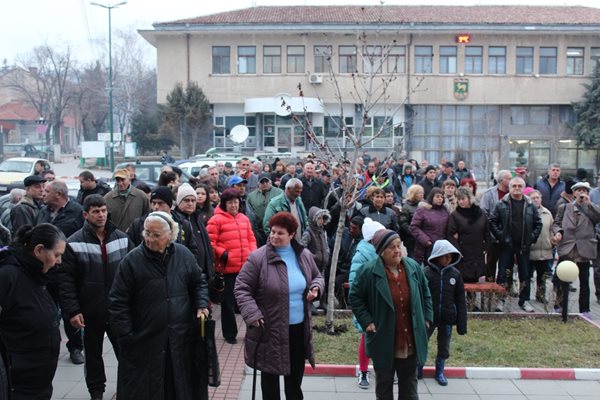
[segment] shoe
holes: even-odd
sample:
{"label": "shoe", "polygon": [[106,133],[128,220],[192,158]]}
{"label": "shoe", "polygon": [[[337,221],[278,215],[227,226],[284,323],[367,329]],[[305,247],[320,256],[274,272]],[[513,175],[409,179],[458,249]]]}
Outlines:
{"label": "shoe", "polygon": [[562,312],[562,308],[559,306],[555,306],[554,308],[554,312],[556,313],[560,313]]}
{"label": "shoe", "polygon": [[370,387],[370,383],[368,377],[368,371],[364,371],[366,372],[360,372],[358,380],[358,387],[362,389],[367,389]]}
{"label": "shoe", "polygon": [[417,378],[420,379],[418,380],[423,379],[423,372],[424,366],[422,365],[418,365],[417,370]]}
{"label": "shoe", "polygon": [[520,308],[524,311],[528,313],[532,313],[536,311],[535,310],[529,303],[530,302],[525,301],[521,306],[520,304]]}
{"label": "shoe", "polygon": [[230,344],[234,345],[237,344],[237,339],[235,338],[225,338],[225,341]]}
{"label": "shoe", "polygon": [[586,312],[582,312],[582,316],[586,318],[587,319],[591,320],[592,319],[591,315],[589,311],[584,311]]}
{"label": "shoe", "polygon": [[92,392],[90,399],[93,400],[103,400],[103,392],[94,392],[93,394]]}
{"label": "shoe", "polygon": [[573,285],[572,287],[572,284],[569,284],[569,291],[571,292],[575,292],[577,291],[577,287],[576,289]]}
{"label": "shoe", "polygon": [[498,300],[495,307],[495,312],[503,312],[504,310],[504,300]]}
{"label": "shoe", "polygon": [[83,355],[81,350],[77,349],[76,349],[70,352],[70,359],[72,363],[76,365],[80,365],[84,363],[85,361],[84,355]]}
{"label": "shoe", "polygon": [[448,382],[445,376],[444,375],[445,361],[444,359],[436,358],[435,369],[435,379],[438,383],[439,385],[443,386],[447,386]]}

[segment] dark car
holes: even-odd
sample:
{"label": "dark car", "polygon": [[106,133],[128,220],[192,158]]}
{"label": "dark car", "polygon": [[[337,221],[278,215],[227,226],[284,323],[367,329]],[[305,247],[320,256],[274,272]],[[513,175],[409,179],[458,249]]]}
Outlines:
{"label": "dark car", "polygon": [[[164,165],[159,161],[146,161],[148,162],[132,163],[121,163],[116,166],[116,170],[125,168],[129,165],[134,165],[136,170],[136,178],[141,181],[145,183],[152,188],[156,186],[160,177],[161,169]],[[189,182],[190,175],[186,172],[182,171],[181,179],[182,183],[185,182]],[[170,164],[166,164],[176,168],[179,168],[175,166]]]}

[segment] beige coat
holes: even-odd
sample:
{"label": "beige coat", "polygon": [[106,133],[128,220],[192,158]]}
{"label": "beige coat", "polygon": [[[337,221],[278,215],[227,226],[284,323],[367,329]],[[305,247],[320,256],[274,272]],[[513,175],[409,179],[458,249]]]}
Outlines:
{"label": "beige coat", "polygon": [[554,221],[552,215],[548,209],[542,206],[538,210],[543,226],[537,241],[531,247],[530,256],[530,260],[548,260],[552,259],[552,250],[554,243],[552,229]]}
{"label": "beige coat", "polygon": [[131,190],[126,198],[119,196],[118,189],[115,188],[104,196],[107,206],[109,214],[109,218],[116,227],[125,233],[133,221],[137,218],[147,214],[151,211],[149,199],[144,192],[132,186]]}
{"label": "beige coat", "polygon": [[559,208],[553,227],[553,233],[561,232],[563,237],[558,244],[558,253],[559,257],[566,257],[574,248],[582,259],[595,260],[597,253],[597,241],[595,237],[595,225],[600,223],[600,206],[590,203],[587,207],[587,213],[590,215],[591,219],[576,209],[574,204],[571,203]]}

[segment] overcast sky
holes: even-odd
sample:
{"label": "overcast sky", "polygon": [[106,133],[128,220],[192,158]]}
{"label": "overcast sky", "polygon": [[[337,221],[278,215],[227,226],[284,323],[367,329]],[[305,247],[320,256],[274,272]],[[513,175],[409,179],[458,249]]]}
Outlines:
{"label": "overcast sky", "polygon": [[[5,59],[11,64],[18,55],[30,52],[32,48],[46,41],[52,45],[70,43],[76,60],[87,61],[101,57],[102,51],[97,46],[106,45],[98,40],[108,36],[108,13],[106,9],[91,5],[89,0],[3,0],[1,8],[2,24],[0,35],[0,62]],[[113,34],[116,29],[126,30],[145,29],[152,29],[152,23],[192,17],[260,5],[281,5],[285,3],[281,0],[130,0],[126,4],[112,11]],[[487,0],[423,0],[427,4],[452,5],[507,5],[511,4],[530,5],[581,5],[600,8],[600,0],[576,0],[568,2],[564,0],[505,0],[501,1]],[[320,1],[306,0],[295,0],[288,3],[295,5],[379,5],[380,0],[324,0]],[[385,0],[385,4],[423,4],[423,2],[408,0]],[[100,4],[117,4],[119,0],[106,1],[96,0]]]}

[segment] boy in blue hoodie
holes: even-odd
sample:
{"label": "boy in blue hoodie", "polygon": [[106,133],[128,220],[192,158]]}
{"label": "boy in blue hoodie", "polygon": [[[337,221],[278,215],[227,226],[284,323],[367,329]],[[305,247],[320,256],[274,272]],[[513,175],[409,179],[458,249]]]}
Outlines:
{"label": "boy in blue hoodie", "polygon": [[[434,244],[424,272],[428,280],[433,303],[434,319],[427,332],[430,338],[437,327],[437,354],[435,364],[435,379],[441,386],[445,386],[449,383],[444,375],[445,360],[449,358],[449,351],[453,324],[457,326],[457,334],[462,335],[467,334],[467,310],[464,286],[460,271],[455,267],[462,257],[459,251],[447,240],[437,240]],[[422,378],[422,366],[419,366],[418,376]]]}

